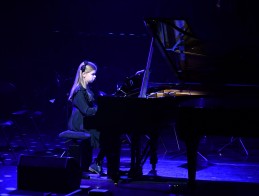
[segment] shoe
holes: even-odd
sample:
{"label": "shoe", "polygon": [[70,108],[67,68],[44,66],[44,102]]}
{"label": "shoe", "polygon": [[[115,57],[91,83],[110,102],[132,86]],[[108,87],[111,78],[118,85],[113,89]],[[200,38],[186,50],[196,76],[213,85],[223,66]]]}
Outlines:
{"label": "shoe", "polygon": [[90,165],[89,170],[89,171],[93,172],[97,174],[101,174],[100,175],[103,173],[102,166],[98,165],[97,164],[95,161],[94,163]]}

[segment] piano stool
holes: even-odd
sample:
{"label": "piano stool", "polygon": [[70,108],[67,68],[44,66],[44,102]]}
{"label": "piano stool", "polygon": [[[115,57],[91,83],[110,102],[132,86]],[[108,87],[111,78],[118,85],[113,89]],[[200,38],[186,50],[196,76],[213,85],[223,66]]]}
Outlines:
{"label": "piano stool", "polygon": [[66,148],[63,153],[62,153],[60,157],[65,157],[65,156],[69,157],[73,157],[77,160],[79,161],[80,159],[80,155],[79,150],[80,152],[79,141],[81,140],[90,138],[90,134],[85,132],[74,131],[70,130],[68,130],[61,132],[59,135],[60,138],[64,138],[66,139],[65,144],[66,144]]}

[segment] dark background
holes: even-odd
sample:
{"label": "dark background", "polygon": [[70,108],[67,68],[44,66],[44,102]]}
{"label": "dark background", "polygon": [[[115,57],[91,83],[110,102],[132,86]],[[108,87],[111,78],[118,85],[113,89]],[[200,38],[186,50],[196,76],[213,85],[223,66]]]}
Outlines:
{"label": "dark background", "polygon": [[[63,121],[67,106],[67,94],[71,87],[79,63],[85,59],[95,62],[99,68],[96,81],[93,85],[98,89],[108,94],[115,93],[116,85],[124,81],[126,77],[132,75],[137,71],[145,68],[148,56],[150,41],[143,19],[147,17],[154,17],[187,19],[197,36],[213,45],[211,51],[220,54],[224,54],[236,47],[241,48],[251,48],[256,51],[258,45],[257,24],[256,19],[258,15],[256,7],[252,1],[216,0],[209,1],[203,0],[192,1],[188,0],[134,0],[128,1],[108,0],[96,0],[92,1],[86,0],[11,0],[1,1],[0,10],[0,52],[1,110],[1,116],[5,116],[17,109],[26,108],[43,111],[48,118]],[[153,81],[171,80],[170,75],[160,54],[156,50],[152,63]],[[54,104],[49,101],[55,99]]]}

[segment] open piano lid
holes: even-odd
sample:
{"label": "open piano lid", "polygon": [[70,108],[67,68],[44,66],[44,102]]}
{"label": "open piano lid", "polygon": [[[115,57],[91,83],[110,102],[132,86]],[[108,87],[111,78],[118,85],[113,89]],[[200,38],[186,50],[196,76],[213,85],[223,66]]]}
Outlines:
{"label": "open piano lid", "polygon": [[[246,92],[258,91],[259,81],[258,73],[259,71],[258,54],[257,50],[259,41],[247,39],[249,36],[247,31],[235,31],[236,29],[225,27],[225,29],[220,29],[211,36],[205,36],[190,25],[187,20],[180,20],[164,18],[146,18],[144,21],[150,34],[154,39],[156,45],[164,58],[169,65],[173,73],[173,78],[176,78],[175,82],[180,84],[184,89],[188,86],[191,88],[198,86],[198,88],[203,88],[210,91],[226,93],[226,91],[229,91],[229,86],[234,87],[230,90]],[[238,28],[242,28],[241,24]]]}

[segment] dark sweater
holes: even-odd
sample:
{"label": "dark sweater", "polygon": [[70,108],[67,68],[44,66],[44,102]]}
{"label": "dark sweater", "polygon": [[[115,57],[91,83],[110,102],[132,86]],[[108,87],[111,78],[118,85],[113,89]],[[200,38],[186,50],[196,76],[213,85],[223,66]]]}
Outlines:
{"label": "dark sweater", "polygon": [[68,128],[69,130],[78,131],[86,131],[83,127],[83,123],[84,117],[91,116],[95,115],[97,111],[97,106],[95,103],[93,92],[89,90],[86,91],[86,89],[80,85],[79,85],[77,89],[75,91],[72,98],[72,108],[71,115],[68,122]]}

